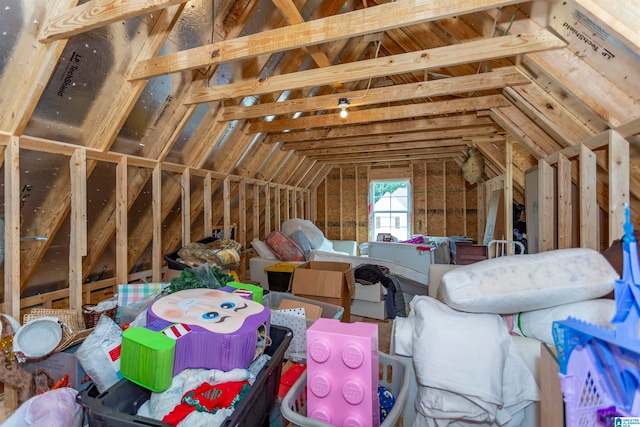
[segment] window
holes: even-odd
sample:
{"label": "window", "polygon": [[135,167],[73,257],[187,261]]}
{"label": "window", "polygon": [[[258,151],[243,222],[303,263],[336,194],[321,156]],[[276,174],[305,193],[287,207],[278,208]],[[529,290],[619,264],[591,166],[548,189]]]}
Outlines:
{"label": "window", "polygon": [[370,194],[369,198],[370,210],[370,224],[375,225],[370,228],[370,240],[375,241],[380,233],[389,233],[398,240],[404,240],[408,239],[411,232],[411,197],[410,184],[408,180],[396,180],[392,181],[372,181],[370,184]]}

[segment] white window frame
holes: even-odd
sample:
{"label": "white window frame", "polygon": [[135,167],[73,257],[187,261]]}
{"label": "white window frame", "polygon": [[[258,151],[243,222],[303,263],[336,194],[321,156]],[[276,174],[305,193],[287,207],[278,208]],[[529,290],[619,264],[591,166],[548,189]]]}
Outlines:
{"label": "white window frame", "polygon": [[[412,231],[412,188],[410,179],[378,179],[369,181],[369,204],[370,208],[369,229],[369,240],[375,241],[379,233],[389,233],[399,240],[404,240],[410,238]],[[382,198],[375,200],[375,186],[383,183],[401,183],[405,184],[403,188],[407,189],[406,200],[405,196],[395,197],[388,195],[389,200],[389,204],[388,208],[380,206]],[[403,198],[405,203],[403,209],[398,209],[402,204]],[[400,215],[399,223],[399,227],[395,217]],[[388,225],[381,225],[385,223],[385,216],[382,215],[386,215]],[[406,218],[404,227],[402,217]],[[406,229],[406,234],[402,232]]]}

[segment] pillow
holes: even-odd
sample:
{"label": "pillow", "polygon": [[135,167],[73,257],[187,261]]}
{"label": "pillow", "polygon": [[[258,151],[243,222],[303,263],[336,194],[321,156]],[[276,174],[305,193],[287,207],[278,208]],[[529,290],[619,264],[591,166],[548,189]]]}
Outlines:
{"label": "pillow", "polygon": [[284,221],[279,229],[289,236],[294,233],[299,226],[301,228],[311,243],[311,248],[316,249],[323,244],[324,237],[324,233],[309,220],[295,218]]}
{"label": "pillow", "polygon": [[602,297],[611,291],[618,276],[616,272],[606,259],[595,250],[584,248],[572,248],[549,251],[536,254],[515,255],[490,259],[457,268],[447,272],[442,279],[439,298],[452,308],[460,311],[508,314],[534,310]]}
{"label": "pillow", "polygon": [[306,261],[304,254],[294,241],[281,231],[272,231],[266,238],[265,242],[279,260],[284,261]]}
{"label": "pillow", "polygon": [[570,316],[590,323],[604,327],[611,327],[610,321],[614,316],[616,312],[616,301],[611,299],[601,298],[567,304],[549,308],[519,313],[513,316],[513,326],[512,331],[521,336],[533,338],[551,345],[555,345],[552,333],[552,325],[554,321],[566,320]]}
{"label": "pillow", "polygon": [[278,259],[275,254],[274,254],[266,243],[256,238],[252,242],[252,246],[257,252],[259,257],[266,259],[271,259],[276,260]]}
{"label": "pillow", "polygon": [[302,251],[306,256],[311,250],[311,245],[310,241],[300,226],[299,225],[295,232],[288,236],[296,243],[296,244]]}

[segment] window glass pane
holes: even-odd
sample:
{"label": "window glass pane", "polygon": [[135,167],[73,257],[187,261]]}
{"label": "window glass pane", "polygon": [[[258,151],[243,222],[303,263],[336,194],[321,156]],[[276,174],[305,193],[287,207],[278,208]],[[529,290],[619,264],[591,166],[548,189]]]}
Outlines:
{"label": "window glass pane", "polygon": [[375,225],[370,230],[370,240],[377,240],[378,234],[385,233],[391,234],[396,240],[405,240],[409,238],[411,231],[411,194],[409,181],[375,181],[370,183],[370,224]]}

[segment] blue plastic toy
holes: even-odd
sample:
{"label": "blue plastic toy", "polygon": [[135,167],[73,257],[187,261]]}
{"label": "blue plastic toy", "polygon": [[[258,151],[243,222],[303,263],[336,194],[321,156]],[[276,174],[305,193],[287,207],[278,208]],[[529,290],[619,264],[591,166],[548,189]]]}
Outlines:
{"label": "blue plastic toy", "polygon": [[634,227],[630,220],[629,206],[625,203],[625,218],[623,243],[623,273],[621,279],[615,280],[614,291],[616,303],[616,313],[611,321],[613,330],[602,327],[571,317],[563,321],[553,322],[553,333],[559,362],[561,383],[567,412],[567,425],[593,426],[604,425],[601,420],[605,411],[608,419],[611,414],[618,416],[640,416],[640,342],[638,334],[638,324],[640,317],[640,268],[638,264],[638,247],[633,232]]}

